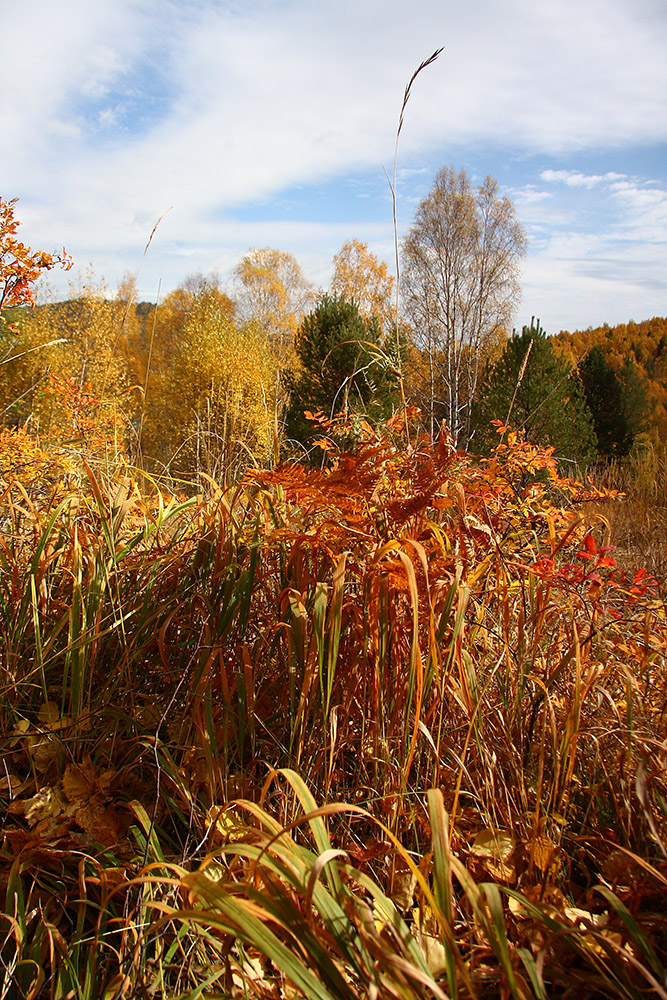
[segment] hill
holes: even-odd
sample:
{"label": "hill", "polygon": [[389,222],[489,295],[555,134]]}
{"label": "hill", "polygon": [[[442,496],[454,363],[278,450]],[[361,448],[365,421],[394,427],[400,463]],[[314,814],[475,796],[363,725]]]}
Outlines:
{"label": "hill", "polygon": [[562,331],[554,337],[555,345],[573,364],[578,364],[592,347],[598,346],[625,386],[627,408],[638,432],[646,432],[652,439],[667,440],[667,318],[655,317],[638,323],[633,321],[612,327],[607,324],[581,331]]}

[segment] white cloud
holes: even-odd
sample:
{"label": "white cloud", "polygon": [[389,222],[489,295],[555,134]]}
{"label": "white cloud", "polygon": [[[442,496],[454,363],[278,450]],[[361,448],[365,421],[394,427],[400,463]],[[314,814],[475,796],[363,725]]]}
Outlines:
{"label": "white cloud", "polygon": [[[45,0],[32,0],[3,11],[3,77],[12,84],[13,100],[0,106],[0,135],[12,155],[3,159],[3,196],[19,195],[28,242],[48,248],[65,244],[82,264],[90,260],[112,280],[137,264],[154,221],[171,205],[175,207],[160,226],[141,273],[148,295],[161,275],[168,286],[181,280],[184,259],[204,268],[232,266],[234,256],[252,244],[288,246],[320,276],[344,237],[373,238],[373,226],[359,222],[351,232],[347,206],[340,205],[340,226],[311,224],[301,230],[229,221],[237,206],[269,200],[280,191],[357,171],[392,169],[397,114],[406,81],[418,63],[438,45],[446,45],[440,59],[415,82],[401,138],[399,177],[404,217],[428,181],[424,159],[438,154],[445,163],[456,162],[464,149],[501,148],[544,157],[650,142],[667,142],[667,8],[656,0],[494,0],[413,0],[304,0],[225,2],[214,0],[64,0],[55,6]],[[569,170],[552,163],[516,203],[540,239],[548,242],[549,227],[569,227],[574,209],[560,201],[560,191],[603,192],[617,200],[617,230],[632,239],[642,216],[644,231],[659,239],[666,205],[655,192],[620,171]]]}
{"label": "white cloud", "polygon": [[549,183],[562,182],[571,187],[577,187],[592,188],[601,185],[625,180],[624,175],[614,172],[608,172],[602,175],[597,174],[591,175],[587,175],[578,171],[568,170],[560,170],[546,169],[541,172],[541,179]]}
{"label": "white cloud", "polygon": [[[531,237],[531,251],[524,269],[524,302],[532,311],[541,310],[543,324],[549,332],[627,320],[632,316],[640,318],[664,314],[667,301],[667,273],[663,262],[667,259],[667,191],[655,183],[611,172],[601,175],[587,175],[577,171],[542,171],[541,178],[550,184],[560,181],[571,191],[570,199],[522,199],[522,191],[517,192],[516,203],[524,206],[524,215]],[[594,183],[579,183],[578,178],[595,179]],[[535,193],[530,186],[529,197]]]}

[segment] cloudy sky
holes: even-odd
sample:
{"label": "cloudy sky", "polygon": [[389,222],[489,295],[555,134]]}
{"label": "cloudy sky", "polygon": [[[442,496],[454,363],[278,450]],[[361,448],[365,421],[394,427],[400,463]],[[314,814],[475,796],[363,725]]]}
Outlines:
{"label": "cloudy sky", "polygon": [[[35,248],[52,250],[65,244],[78,269],[54,280],[57,294],[89,267],[114,289],[126,271],[138,272],[139,296],[155,301],[193,272],[217,272],[225,283],[235,263],[251,247],[273,246],[296,254],[308,278],[324,288],[330,280],[332,256],[347,239],[361,239],[386,260],[392,261],[391,198],[384,170],[392,172],[395,130],[405,85],[416,67],[440,45],[444,53],[416,81],[401,137],[398,178],[399,230],[404,233],[440,166],[465,168],[476,183],[490,173],[513,201],[530,239],[518,325],[538,315],[548,332],[667,315],[667,5],[664,0],[124,0],[32,0],[3,8],[0,197],[18,197],[23,239]],[[142,261],[145,244],[160,217],[150,248]]]}

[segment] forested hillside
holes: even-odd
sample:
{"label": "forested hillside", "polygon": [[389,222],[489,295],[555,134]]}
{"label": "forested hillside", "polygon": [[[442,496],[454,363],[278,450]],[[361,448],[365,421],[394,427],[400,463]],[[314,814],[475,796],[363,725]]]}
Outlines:
{"label": "forested hillside", "polygon": [[635,432],[644,432],[652,438],[663,442],[667,440],[667,318],[655,317],[639,322],[632,321],[612,327],[606,325],[581,331],[559,333],[554,339],[559,349],[571,364],[578,364],[593,347],[598,347],[613,370],[625,386],[623,403],[629,419],[633,422]]}

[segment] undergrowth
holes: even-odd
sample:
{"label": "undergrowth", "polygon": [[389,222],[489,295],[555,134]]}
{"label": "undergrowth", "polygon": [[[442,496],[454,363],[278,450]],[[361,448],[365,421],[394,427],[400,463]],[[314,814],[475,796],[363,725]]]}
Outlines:
{"label": "undergrowth", "polygon": [[667,997],[665,718],[665,618],[655,579],[643,569],[624,576],[607,544],[612,492],[561,478],[551,456],[510,435],[489,460],[475,463],[443,438],[407,449],[369,431],[354,454],[335,453],[324,470],[290,465],[248,475],[240,487],[184,498],[122,464],[103,473],[46,464],[31,452],[29,477],[12,461],[0,467],[0,719],[2,739],[2,919],[0,997],[397,997]]}

